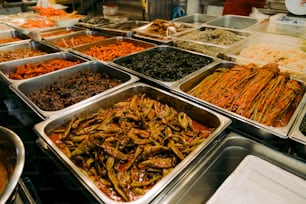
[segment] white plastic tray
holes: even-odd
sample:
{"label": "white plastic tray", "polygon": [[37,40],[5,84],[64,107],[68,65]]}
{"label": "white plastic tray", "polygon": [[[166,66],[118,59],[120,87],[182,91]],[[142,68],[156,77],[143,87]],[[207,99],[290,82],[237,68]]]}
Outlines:
{"label": "white plastic tray", "polygon": [[247,155],[242,161],[232,174],[228,177],[208,201],[207,204],[243,204],[241,203],[254,204],[266,203],[273,204],[306,204],[306,181],[264,160],[252,155]]}

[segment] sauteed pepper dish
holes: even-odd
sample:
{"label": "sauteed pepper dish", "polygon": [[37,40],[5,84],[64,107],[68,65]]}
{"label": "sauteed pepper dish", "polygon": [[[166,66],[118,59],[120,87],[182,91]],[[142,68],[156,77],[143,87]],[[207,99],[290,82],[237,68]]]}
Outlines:
{"label": "sauteed pepper dish", "polygon": [[171,107],[156,100],[151,99],[144,94],[136,94],[126,100],[118,102],[106,109],[101,109],[97,112],[80,116],[69,121],[61,127],[53,130],[49,135],[50,139],[62,150],[64,154],[72,160],[99,188],[102,191],[112,199],[118,201],[132,201],[136,200],[142,196],[148,191],[162,178],[166,175],[179,163],[200,144],[205,141],[214,130],[214,128],[208,127],[190,118],[186,113],[178,111]]}

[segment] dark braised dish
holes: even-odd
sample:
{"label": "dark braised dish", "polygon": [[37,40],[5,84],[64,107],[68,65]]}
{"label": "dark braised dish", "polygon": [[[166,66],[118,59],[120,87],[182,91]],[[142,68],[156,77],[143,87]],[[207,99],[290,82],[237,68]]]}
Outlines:
{"label": "dark braised dish", "polygon": [[175,81],[180,79],[195,71],[196,71],[213,62],[212,58],[183,51],[175,49],[156,49],[144,52],[133,55],[124,60],[116,62],[120,65],[128,68],[145,75],[162,81],[169,82]]}
{"label": "dark braised dish", "polygon": [[35,90],[26,95],[31,101],[43,110],[48,111],[53,111],[60,110],[105,91],[118,85],[122,83],[120,79],[113,78],[108,74],[104,72],[100,72],[87,70],[83,70],[75,73],[70,76],[63,77],[59,80],[41,89]]}
{"label": "dark braised dish", "polygon": [[50,138],[75,165],[97,185],[100,190],[112,199],[118,201],[133,201],[138,199],[149,191],[154,185],[171,171],[194,150],[197,146],[206,141],[215,129],[192,119],[187,113],[178,111],[169,105],[162,103],[143,94],[135,94],[127,99],[117,102],[110,107],[92,112],[79,114],[74,117],[65,124],[52,130],[48,135]]}

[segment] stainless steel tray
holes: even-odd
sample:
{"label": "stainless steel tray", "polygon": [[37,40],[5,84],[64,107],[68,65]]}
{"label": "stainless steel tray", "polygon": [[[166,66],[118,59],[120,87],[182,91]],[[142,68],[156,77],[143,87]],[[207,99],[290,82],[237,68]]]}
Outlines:
{"label": "stainless steel tray", "polygon": [[175,22],[189,23],[201,25],[207,22],[217,18],[219,16],[214,16],[206,14],[198,13],[196,13],[192,15],[189,15],[173,19],[172,21]]}
{"label": "stainless steel tray", "polygon": [[172,87],[171,91],[181,96],[198,103],[202,105],[210,108],[222,114],[223,114],[232,119],[232,123],[231,127],[236,130],[245,132],[251,135],[255,135],[262,138],[267,139],[272,139],[276,136],[282,138],[288,138],[289,132],[297,116],[306,100],[305,87],[305,83],[299,82],[304,90],[304,94],[302,99],[294,112],[287,125],[281,127],[277,127],[267,126],[253,120],[247,118],[225,109],[213,104],[200,99],[189,94],[187,92],[197,85],[201,81],[206,77],[214,72],[218,68],[223,67],[232,68],[236,63],[225,61],[219,62],[221,63],[211,65],[207,69],[187,80]]}
{"label": "stainless steel tray", "polygon": [[129,20],[130,21],[121,22],[108,25],[104,26],[100,28],[99,27],[95,29],[102,31],[104,33],[108,33],[114,35],[124,36],[131,37],[134,33],[133,29],[149,24],[151,22],[147,21]]}
{"label": "stainless steel tray", "polygon": [[8,45],[21,43],[23,42],[30,41],[30,38],[27,36],[17,31],[13,30],[9,31],[3,32],[0,32],[0,40],[3,39],[7,39],[16,37],[20,39],[21,40],[16,41],[8,42],[0,44],[0,46],[4,46]]}
{"label": "stainless steel tray", "polygon": [[69,50],[69,51],[81,56],[85,57],[89,59],[96,60],[100,60],[98,59],[97,59],[92,56],[85,54],[84,52],[89,50],[93,47],[96,46],[100,47],[101,46],[108,46],[112,44],[116,44],[122,42],[126,42],[134,44],[135,46],[139,46],[144,48],[146,49],[157,46],[155,44],[146,42],[145,41],[133,39],[128,37],[118,36],[117,37],[113,37],[102,41],[92,43],[84,45],[77,46],[70,49]]}
{"label": "stainless steel tray", "polygon": [[136,39],[142,40],[152,43],[166,45],[170,45],[172,44],[172,40],[171,39],[156,37],[149,36],[139,33],[139,34],[134,32],[133,33],[132,37]]}
{"label": "stainless steel tray", "polygon": [[[169,37],[172,41],[174,45],[181,48],[195,51],[213,56],[217,56],[221,54],[223,55],[245,43],[253,38],[253,37],[257,35],[253,32],[223,28],[212,26],[207,25],[203,25],[199,28],[196,28],[180,34],[176,34]],[[221,42],[212,42],[212,39],[218,40]],[[231,40],[233,36],[235,36],[235,40],[236,41]],[[225,37],[226,33],[231,36]],[[232,41],[226,42],[224,40],[230,40]],[[195,36],[199,36],[196,39]]]}
{"label": "stainless steel tray", "polygon": [[[30,35],[31,38],[36,41],[47,40],[50,38],[52,39],[52,38],[61,36],[61,37],[69,34],[73,34],[80,31],[84,31],[87,29],[83,28],[74,26],[70,27],[58,27],[42,31],[38,32],[31,32]],[[71,31],[71,32],[64,34],[56,34],[61,31]]]}
{"label": "stainless steel tray", "polygon": [[31,58],[17,60],[0,63],[0,75],[8,84],[13,83],[16,81],[23,81],[28,79],[16,80],[18,79],[11,79],[9,76],[10,73],[15,73],[17,68],[15,67],[22,65],[29,64],[44,63],[44,62],[56,59],[63,59],[71,61],[75,61],[79,60],[81,63],[89,60],[86,59],[68,52],[56,52],[58,53],[53,53],[45,55],[40,56],[36,56]]}
{"label": "stainless steel tray", "polygon": [[247,29],[252,27],[259,23],[259,20],[255,18],[246,16],[232,15],[224,15],[217,18],[211,20],[205,23],[208,25],[216,26],[221,27],[234,29],[241,30]]}
{"label": "stainless steel tray", "polygon": [[[53,47],[47,45],[39,42],[33,41],[26,41],[28,42],[23,42],[11,45],[0,47],[0,53],[2,53],[14,51],[25,49],[33,49],[42,51],[47,53],[48,54],[58,52],[60,51],[60,49]],[[15,61],[16,59],[7,59],[9,60],[0,62],[0,64],[9,61]],[[18,61],[21,58],[17,59]],[[23,58],[27,58],[29,57],[25,57]]]}
{"label": "stainless steel tray", "polygon": [[304,103],[304,105],[297,117],[296,121],[295,121],[293,126],[291,130],[290,129],[289,138],[290,138],[297,141],[298,142],[303,144],[306,145],[306,135],[303,134],[301,130],[301,125],[306,114],[306,106]]}
{"label": "stainless steel tray", "polygon": [[[97,98],[105,96],[113,91],[125,86],[136,81],[138,81],[138,77],[129,74],[100,62],[96,61],[90,61],[77,65],[55,72],[18,82],[16,81],[8,86],[25,102],[25,103],[43,119],[48,118],[60,113],[65,112],[70,109],[76,108],[82,104],[86,104],[92,101]],[[35,90],[39,90],[53,83],[58,82],[62,82],[66,80],[73,74],[84,70],[95,71],[103,73],[106,73],[115,79],[119,79],[123,82],[116,86],[79,102],[67,107],[60,110],[54,111],[49,111],[43,110],[36,105],[27,95]]]}
{"label": "stainless steel tray", "polygon": [[[90,36],[88,35],[97,36],[104,36],[105,38],[106,39],[114,36],[97,31],[89,30],[85,30],[79,32],[65,35],[59,36],[51,37],[45,40],[44,39],[44,43],[48,44],[48,45],[56,47],[60,49],[64,51],[68,51],[71,48],[76,46],[80,46],[81,45],[77,45],[70,47],[58,47],[57,44],[57,43],[61,41],[65,42],[70,42],[74,37],[85,36]],[[86,44],[88,44],[87,42]]]}
{"label": "stainless steel tray", "polygon": [[[235,169],[246,156],[251,155],[258,157],[271,163],[305,180],[306,178],[306,163],[295,159],[273,149],[267,146],[233,132],[229,132],[216,146],[208,155],[200,155],[194,163],[193,168],[189,169],[182,174],[161,193],[152,203],[166,203],[170,204],[175,203],[177,204],[190,203],[196,204],[201,203],[206,203],[209,199],[225,180]],[[253,199],[256,199],[255,195]]]}
{"label": "stainless steel tray", "polygon": [[[306,82],[306,53],[301,50],[306,48],[306,46],[301,44],[301,39],[295,37],[273,34],[259,34],[254,36],[252,40],[247,41],[244,43],[230,50],[226,55],[230,57],[235,63],[252,62],[256,64],[271,63],[278,63],[280,67],[283,71],[287,71],[296,78],[302,80]],[[247,52],[248,49],[251,52]]]}
{"label": "stainless steel tray", "polygon": [[170,106],[179,111],[186,112],[190,117],[207,126],[216,128],[214,132],[202,143],[194,150],[173,169],[140,198],[134,201],[128,202],[137,204],[148,203],[158,194],[177,176],[189,168],[189,164],[198,157],[199,154],[212,142],[217,138],[230,123],[229,119],[210,110],[170,93],[148,85],[140,83],[136,83],[115,91],[112,95],[92,101],[75,109],[44,121],[35,125],[33,130],[39,135],[38,144],[53,154],[66,165],[70,168],[72,173],[76,176],[85,188],[96,198],[98,203],[122,203],[111,199],[107,196],[92,182],[80,170],[51,140],[48,136],[53,130],[60,127],[71,119],[81,114],[95,113],[102,108],[107,108],[118,102],[125,100],[137,94],[145,94],[152,99],[157,100]]}
{"label": "stainless steel tray", "polygon": [[[186,80],[188,78],[204,69],[209,65],[218,61],[216,58],[186,50],[166,45],[161,45],[136,53],[123,57],[118,58],[114,60],[111,64],[119,68],[137,76],[147,81],[148,82],[155,83],[166,88],[170,88],[176,84]],[[207,60],[207,64],[189,73],[186,71],[183,78],[177,79],[173,79],[168,81],[160,79],[155,74],[164,75],[172,75],[171,72],[167,72],[167,62],[160,64],[164,71],[157,71],[159,72],[154,71],[153,65],[149,68],[145,66],[143,72],[136,71],[135,68],[123,66],[122,63],[129,62],[133,62],[133,58],[137,57],[138,58],[145,55],[147,56],[150,55],[153,57],[155,53],[160,54],[160,56],[164,56],[171,51],[179,52],[187,56],[187,55],[196,57],[200,57]],[[183,72],[190,67],[185,67],[186,69],[179,71]],[[150,60],[147,64],[155,63]],[[169,63],[171,59],[171,56],[168,57]],[[153,74],[150,75],[146,74],[149,72]],[[189,64],[186,59],[185,64]],[[173,59],[174,65],[176,63]],[[139,69],[139,67],[136,68]]]}
{"label": "stainless steel tray", "polygon": [[[133,29],[137,34],[141,34],[150,37],[163,39],[167,39],[167,37],[168,37],[174,34],[175,33],[169,32],[170,33],[165,35],[161,34],[157,34],[150,32],[150,29],[154,23],[153,20],[152,22],[143,26]],[[176,22],[172,22],[179,28],[180,28],[180,31],[175,31],[176,34],[183,33],[191,29],[198,27],[198,26],[192,24]],[[169,22],[171,22],[170,20]],[[171,27],[170,25],[169,27]]]}

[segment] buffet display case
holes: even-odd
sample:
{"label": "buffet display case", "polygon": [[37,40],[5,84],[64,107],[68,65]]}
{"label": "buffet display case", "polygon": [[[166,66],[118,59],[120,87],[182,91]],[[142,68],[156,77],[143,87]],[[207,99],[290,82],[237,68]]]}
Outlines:
{"label": "buffet display case", "polygon": [[[254,30],[252,26],[245,28],[226,28],[220,22],[213,26],[205,23],[219,19],[211,16],[196,15],[178,18],[173,25],[184,25],[184,31],[175,32],[170,35],[153,35],[147,32],[152,22],[139,22],[138,27],[124,30],[121,26],[130,22],[126,19],[112,20],[101,17],[84,19],[72,27],[54,27],[38,30],[37,35],[23,30],[28,40],[0,46],[0,67],[0,125],[9,128],[18,134],[23,142],[26,152],[23,172],[17,186],[16,203],[191,203],[214,202],[215,196],[225,193],[222,183],[228,185],[227,180],[233,179],[237,182],[244,174],[236,175],[237,170],[241,170],[246,161],[259,162],[266,167],[262,172],[261,183],[274,183],[270,170],[281,171],[302,188],[292,185],[279,189],[290,182],[278,186],[274,185],[265,192],[269,195],[278,190],[286,191],[286,196],[296,200],[305,200],[306,157],[305,140],[305,81],[297,76],[303,76],[304,69],[294,76],[291,67],[280,66],[276,68],[264,61],[260,62],[249,59],[239,62],[238,52],[254,43],[278,41],[279,47],[288,46],[299,48],[304,46],[302,39],[280,35],[267,37]],[[232,91],[230,84],[238,81],[243,84],[251,79],[270,79],[271,90],[278,91],[276,83],[281,84],[289,94],[280,96],[284,103],[273,106],[272,111],[275,107],[292,108],[282,117],[276,117],[274,125],[262,123],[233,111],[251,107],[260,97],[252,98],[252,94],[258,90],[261,84],[253,83],[246,86],[252,88],[238,96],[239,99],[254,99],[243,103],[246,106],[234,108],[230,111],[204,99],[197,98],[189,92],[205,78],[217,83],[214,76],[225,73],[229,70],[238,72],[240,65],[251,66],[249,62],[256,62],[248,72],[253,74],[240,81],[235,78],[223,78],[223,84],[215,86],[206,86],[211,95],[223,102],[231,97],[222,98],[221,94]],[[192,31],[203,31],[209,28],[230,31],[239,35],[239,42],[233,46],[220,46],[222,52],[204,53],[200,50],[191,50],[176,46],[179,43],[191,43],[191,48],[201,45],[219,47],[211,43],[203,43],[182,38]],[[44,64],[55,58],[81,62],[75,65],[41,75],[19,80],[9,79],[9,73],[15,71],[16,66],[29,66],[40,62]],[[125,55],[116,55],[110,60],[103,60],[83,53],[88,49],[99,46],[107,46],[118,42],[134,43],[135,46],[143,46],[143,50]],[[106,91],[93,94],[103,86],[95,84],[109,81],[97,77],[104,72],[121,81],[119,85],[109,82]],[[88,38],[90,34],[107,37],[105,39],[80,45],[75,44],[76,37],[81,34]],[[74,86],[80,88],[82,93],[90,97],[75,103],[79,91],[69,89]],[[73,40],[72,46],[64,48],[56,44],[57,40],[68,42],[70,36]],[[9,23],[18,22],[21,18],[32,19],[31,15],[17,15]],[[246,165],[241,173],[259,173],[252,167]],[[20,25],[8,27],[9,32],[20,30]],[[258,66],[266,66],[266,70],[259,75]],[[58,99],[67,99],[64,109]],[[40,102],[57,91],[58,95]],[[172,72],[168,72],[173,64],[178,64]],[[251,114],[260,110],[261,106],[256,106]],[[294,102],[287,107],[285,103],[292,99]],[[75,80],[75,75],[88,81]],[[175,58],[164,54],[174,52]],[[39,53],[30,53],[34,49],[38,49]],[[52,32],[61,34],[49,36]],[[6,17],[1,17],[0,21],[5,21]],[[165,72],[168,78],[161,77]],[[53,102],[55,109],[50,109]],[[27,51],[20,54],[18,50]],[[295,59],[302,61],[304,57]],[[92,72],[88,76],[85,71]],[[261,91],[260,96],[267,92]],[[257,116],[263,116],[260,111]],[[283,198],[285,194],[278,194]]]}

